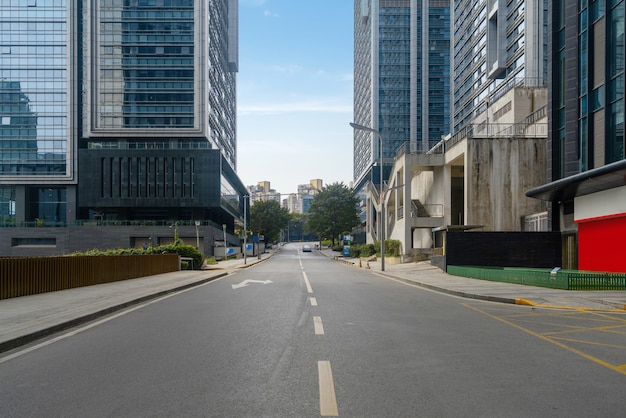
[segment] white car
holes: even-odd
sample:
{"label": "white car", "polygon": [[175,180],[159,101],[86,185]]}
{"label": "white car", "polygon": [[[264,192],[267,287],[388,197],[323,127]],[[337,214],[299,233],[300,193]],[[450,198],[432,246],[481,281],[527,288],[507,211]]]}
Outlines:
{"label": "white car", "polygon": [[305,252],[311,252],[312,250],[311,246],[307,244],[305,244],[304,246],[303,244],[302,251]]}

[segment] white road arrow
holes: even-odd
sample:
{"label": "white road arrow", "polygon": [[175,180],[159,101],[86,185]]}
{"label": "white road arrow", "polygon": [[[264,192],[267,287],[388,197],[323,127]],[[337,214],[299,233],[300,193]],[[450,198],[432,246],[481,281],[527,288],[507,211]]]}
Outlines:
{"label": "white road arrow", "polygon": [[255,283],[264,284],[262,285],[273,283],[271,280],[259,281],[261,280],[246,280],[238,284],[232,285],[232,288],[235,289],[248,286],[249,283]]}

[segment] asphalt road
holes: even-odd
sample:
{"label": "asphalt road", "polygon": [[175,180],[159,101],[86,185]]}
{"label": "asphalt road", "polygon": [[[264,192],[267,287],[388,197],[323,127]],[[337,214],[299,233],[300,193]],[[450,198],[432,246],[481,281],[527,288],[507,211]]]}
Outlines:
{"label": "asphalt road", "polygon": [[474,301],[443,295],[385,278],[371,271],[352,268],[313,253],[302,253],[299,245],[290,244],[270,260],[216,281],[134,308],[63,334],[42,347],[0,362],[0,417],[175,417],[306,417],[327,416],[362,417],[589,417],[622,416],[626,404],[622,391],[626,380],[626,317],[619,315],[535,310],[529,307]]}

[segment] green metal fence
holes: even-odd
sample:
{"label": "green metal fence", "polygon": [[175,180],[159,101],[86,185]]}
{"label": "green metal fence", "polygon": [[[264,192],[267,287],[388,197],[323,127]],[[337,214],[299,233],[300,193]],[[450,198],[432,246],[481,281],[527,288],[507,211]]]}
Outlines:
{"label": "green metal fence", "polygon": [[626,290],[626,273],[591,272],[572,270],[561,270],[554,272],[550,269],[501,267],[452,266],[446,266],[448,274],[485,280],[550,288],[570,290]]}
{"label": "green metal fence", "polygon": [[161,254],[153,255],[86,256],[0,258],[0,299],[10,298],[111,282],[176,271],[179,267],[179,259],[178,254]]}
{"label": "green metal fence", "polygon": [[562,274],[568,274],[568,289],[573,290],[626,290],[626,273],[599,273],[575,271],[566,271]]}

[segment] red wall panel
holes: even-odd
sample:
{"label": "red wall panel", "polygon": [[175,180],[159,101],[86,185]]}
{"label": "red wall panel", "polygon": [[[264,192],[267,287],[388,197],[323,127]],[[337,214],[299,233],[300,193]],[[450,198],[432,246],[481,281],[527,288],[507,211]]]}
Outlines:
{"label": "red wall panel", "polygon": [[614,272],[618,272],[622,273],[626,272],[626,214],[619,215],[621,216],[599,219],[582,221],[578,225],[578,266],[579,270]]}

